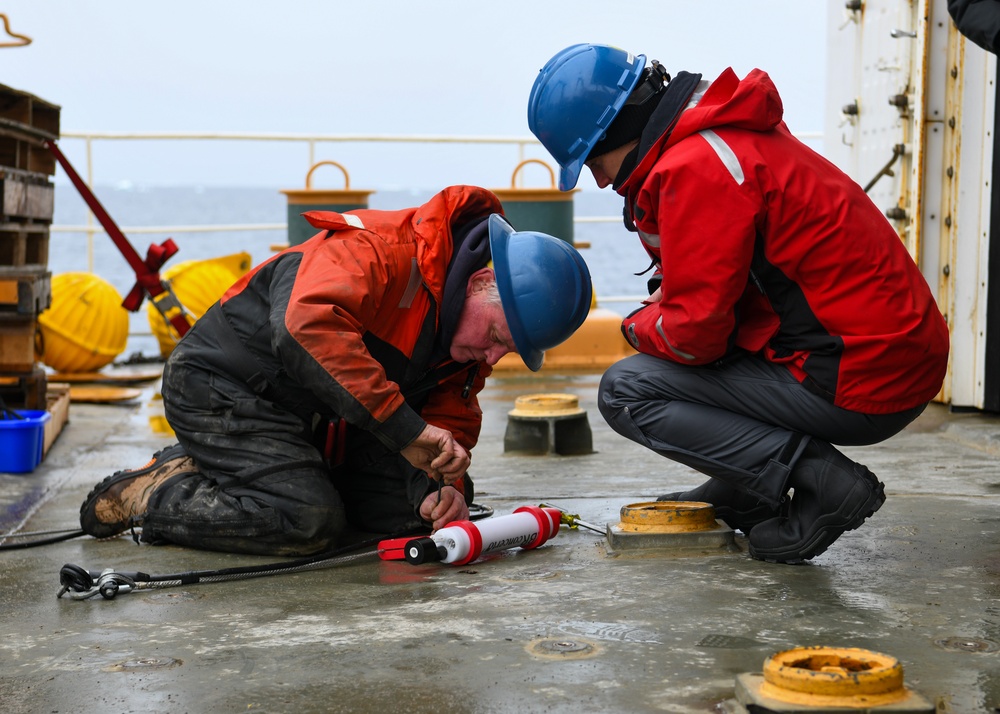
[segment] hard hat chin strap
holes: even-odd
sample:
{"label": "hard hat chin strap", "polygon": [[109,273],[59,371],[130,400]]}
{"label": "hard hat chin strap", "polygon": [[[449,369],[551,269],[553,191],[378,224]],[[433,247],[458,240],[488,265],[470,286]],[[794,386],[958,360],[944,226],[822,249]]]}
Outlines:
{"label": "hard hat chin strap", "polygon": [[631,141],[639,138],[659,102],[670,76],[659,62],[654,60],[651,66],[643,70],[642,76],[617,115],[599,141],[595,143],[588,155],[588,160],[596,158],[616,149]]}
{"label": "hard hat chin strap", "polygon": [[671,78],[665,68],[656,60],[651,60],[651,66],[643,70],[643,74],[638,84],[633,90],[626,101],[625,106],[644,104],[649,99],[662,91]]}

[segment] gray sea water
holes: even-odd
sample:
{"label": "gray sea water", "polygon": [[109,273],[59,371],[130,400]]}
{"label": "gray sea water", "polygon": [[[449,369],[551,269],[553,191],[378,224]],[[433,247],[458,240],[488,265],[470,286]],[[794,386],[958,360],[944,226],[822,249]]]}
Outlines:
{"label": "gray sea water", "polygon": [[[95,195],[141,257],[151,245],[172,238],[180,250],[161,270],[184,260],[218,257],[243,251],[250,253],[254,266],[274,254],[273,246],[288,243],[286,230],[232,231],[217,233],[130,233],[129,228],[159,226],[285,224],[288,211],[286,197],[276,188],[174,186],[170,187],[116,186],[95,186]],[[635,275],[648,267],[649,262],[636,236],[627,232],[619,220],[609,223],[575,223],[574,238],[578,244],[590,244],[580,249],[590,269],[599,304],[623,315],[635,308],[636,302],[603,302],[602,297],[645,295],[645,277]],[[90,241],[85,233],[53,231],[50,238],[49,270],[54,274],[91,270],[109,281],[124,296],[135,282],[134,275],[114,243],[93,219],[97,231]],[[56,185],[54,226],[84,226],[87,221],[87,207],[73,186]],[[611,192],[583,191],[573,194],[575,216],[621,217],[621,198]],[[377,191],[369,198],[369,208],[391,210],[420,205],[435,193],[430,190]],[[128,353],[155,351],[155,343],[140,335],[150,332],[145,307],[131,317],[131,331],[138,336],[130,340]]]}

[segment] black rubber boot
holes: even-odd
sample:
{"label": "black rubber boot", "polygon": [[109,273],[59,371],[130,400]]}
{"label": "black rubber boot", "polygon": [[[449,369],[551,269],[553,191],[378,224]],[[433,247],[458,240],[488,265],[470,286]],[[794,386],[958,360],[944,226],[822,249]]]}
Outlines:
{"label": "black rubber boot", "polygon": [[774,518],[757,525],[749,535],[749,552],[753,558],[778,563],[800,563],[821,554],[843,533],[857,528],[885,502],[884,486],[866,467],[851,460],[829,444],[815,439],[810,442],[789,478],[789,485],[794,491],[787,517]]}
{"label": "black rubber boot", "polygon": [[740,492],[736,488],[717,478],[711,478],[699,486],[684,492],[676,492],[659,496],[656,501],[694,501],[710,503],[715,508],[716,517],[726,523],[729,527],[747,534],[759,523],[783,515],[785,501],[778,509],[758,500],[750,494]]}

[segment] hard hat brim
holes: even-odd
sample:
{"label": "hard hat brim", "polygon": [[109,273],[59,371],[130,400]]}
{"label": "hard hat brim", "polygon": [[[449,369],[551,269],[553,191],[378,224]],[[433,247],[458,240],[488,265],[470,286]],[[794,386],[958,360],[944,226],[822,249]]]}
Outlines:
{"label": "hard hat brim", "polygon": [[585,164],[586,157],[582,157],[581,159],[573,161],[561,167],[559,181],[559,189],[564,192],[569,191],[575,188]]}

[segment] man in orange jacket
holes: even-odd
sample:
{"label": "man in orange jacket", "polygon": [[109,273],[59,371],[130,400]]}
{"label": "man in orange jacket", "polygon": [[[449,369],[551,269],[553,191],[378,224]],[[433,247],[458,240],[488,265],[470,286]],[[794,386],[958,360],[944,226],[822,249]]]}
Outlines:
{"label": "man in orange jacket", "polygon": [[663,500],[709,501],[727,523],[748,533],[750,554],[762,560],[797,563],[823,553],[843,532],[859,527],[885,500],[883,485],[869,470],[841,453],[832,444],[872,444],[892,436],[918,416],[941,387],[948,361],[948,329],[926,282],[891,225],[852,179],[796,139],[783,122],[781,99],[767,74],[757,69],[740,80],[730,68],[712,82],[684,71],[671,78],[660,64],[612,46],[579,44],[557,53],[541,70],[529,98],[528,125],[561,166],[560,189],[570,190],[586,165],[600,188],[610,186],[625,198],[626,227],[637,233],[655,268],[647,301],[623,321],[623,336],[641,353],[616,364],[604,374],[599,403],[604,417],[620,434],[713,477],[697,489],[661,496]]}
{"label": "man in orange jacket", "polygon": [[184,336],[165,365],[162,391],[165,413],[180,443],[158,453],[146,467],[109,476],[90,493],[81,509],[81,527],[91,535],[104,538],[141,525],[142,540],[224,551],[265,554],[309,554],[329,548],[348,523],[362,531],[388,533],[467,518],[474,493],[468,470],[482,420],[477,396],[493,366],[506,352],[517,352],[532,371],[540,368],[544,351],[564,341],[583,323],[591,303],[590,275],[582,258],[567,242],[537,232],[516,232],[501,216],[501,204],[493,194],[477,187],[455,186],[443,190],[422,206],[398,211],[311,212],[304,215],[321,232],[271,258],[238,281]]}

